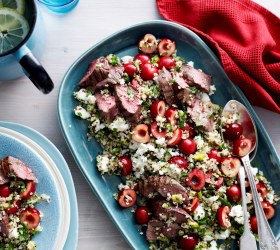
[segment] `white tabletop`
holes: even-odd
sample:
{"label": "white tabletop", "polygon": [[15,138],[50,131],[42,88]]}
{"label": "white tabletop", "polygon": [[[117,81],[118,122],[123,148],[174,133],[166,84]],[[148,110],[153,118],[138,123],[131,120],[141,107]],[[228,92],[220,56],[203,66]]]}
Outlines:
{"label": "white tabletop", "polygon": [[[76,8],[71,12],[65,15],[54,15],[40,5],[41,11],[45,22],[47,42],[46,50],[41,61],[55,83],[55,89],[48,95],[41,94],[26,77],[13,81],[6,82],[0,81],[0,120],[14,122],[26,125],[42,133],[56,145],[66,159],[72,174],[75,184],[79,209],[79,234],[78,249],[129,249],[128,245],[111,221],[77,167],[65,142],[58,123],[56,105],[58,88],[66,71],[78,56],[94,44],[112,33],[131,25],[144,21],[161,18],[157,12],[155,0],[140,0],[136,1],[126,0],[81,0]],[[254,108],[268,132],[277,151],[280,156],[280,115],[260,108]],[[280,17],[280,2],[276,0],[255,0],[272,11]]]}

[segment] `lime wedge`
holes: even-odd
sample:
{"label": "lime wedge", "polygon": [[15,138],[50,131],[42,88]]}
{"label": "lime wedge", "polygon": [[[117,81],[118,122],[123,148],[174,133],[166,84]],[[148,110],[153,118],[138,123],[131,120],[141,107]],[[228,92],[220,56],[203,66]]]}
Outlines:
{"label": "lime wedge", "polygon": [[29,29],[29,25],[25,18],[16,11],[12,9],[8,8],[0,8],[0,55],[11,49],[15,47],[25,38],[28,33]]}
{"label": "lime wedge", "polygon": [[10,8],[16,10],[19,14],[23,15],[25,10],[25,1],[23,0],[0,0],[0,8],[5,7]]}

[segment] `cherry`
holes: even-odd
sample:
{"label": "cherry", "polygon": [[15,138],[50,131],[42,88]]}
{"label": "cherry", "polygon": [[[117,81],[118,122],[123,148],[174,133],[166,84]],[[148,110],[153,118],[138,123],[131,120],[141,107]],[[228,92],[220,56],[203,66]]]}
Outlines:
{"label": "cherry", "polygon": [[12,214],[16,213],[19,209],[21,202],[20,200],[15,200],[11,205],[10,207],[5,209],[5,210],[8,214]]}
{"label": "cherry", "polygon": [[30,230],[34,229],[39,225],[40,221],[40,213],[37,209],[33,208],[29,208],[27,209],[22,211],[20,215],[20,221],[21,223],[26,225],[26,227]]}
{"label": "cherry", "polygon": [[179,168],[186,169],[187,169],[188,165],[188,163],[187,159],[184,158],[180,156],[174,156],[170,158],[168,162],[168,163],[172,164],[176,164]]}
{"label": "cherry", "polygon": [[135,62],[139,61],[140,63],[140,69],[142,65],[150,61],[150,56],[145,54],[138,54],[134,57],[134,60]]}
{"label": "cherry", "polygon": [[145,53],[150,54],[156,51],[157,47],[157,40],[155,36],[151,34],[145,34],[139,41],[138,46],[139,50],[143,51]]}
{"label": "cherry", "polygon": [[199,198],[198,197],[194,197],[192,200],[192,201],[189,207],[188,207],[184,209],[189,212],[194,212],[198,206],[199,204]]}
{"label": "cherry", "polygon": [[139,206],[138,208],[137,206],[135,213],[135,217],[136,223],[141,225],[143,224],[147,224],[149,220],[149,211],[147,207],[145,206]]}
{"label": "cherry", "polygon": [[192,138],[194,138],[195,134],[196,136],[195,130],[191,124],[187,122],[183,128],[182,129],[183,131],[187,131],[189,133],[189,137]]}
{"label": "cherry", "polygon": [[214,185],[216,189],[219,189],[223,183],[223,177],[219,176],[216,181],[215,179],[214,181],[213,172],[207,172],[205,175],[205,183],[209,184],[210,185]]}
{"label": "cherry", "polygon": [[220,151],[217,149],[211,149],[209,153],[208,154],[208,158],[210,159],[214,159],[218,162],[216,163],[221,163],[222,159],[222,157],[220,155]]}
{"label": "cherry", "polygon": [[231,226],[231,224],[229,218],[230,208],[227,206],[224,206],[220,207],[217,211],[217,218],[219,223],[222,227],[226,227],[227,228]]}
{"label": "cherry", "polygon": [[2,184],[4,185],[0,185],[0,196],[3,197],[8,197],[11,193],[12,192],[9,185],[7,184]]}
{"label": "cherry", "polygon": [[177,128],[176,130],[172,132],[173,134],[171,138],[167,141],[167,145],[170,146],[174,146],[178,144],[179,144],[180,140],[181,142],[183,132],[182,131],[180,128]]}
{"label": "cherry", "polygon": [[181,236],[178,240],[178,243],[179,247],[183,250],[191,250],[195,249],[195,248],[197,244],[197,237],[193,235],[186,235],[182,237]]}
{"label": "cherry", "polygon": [[25,190],[20,193],[20,197],[23,199],[28,199],[35,193],[36,187],[35,183],[33,181],[29,181],[26,183]]}
{"label": "cherry", "polygon": [[266,187],[263,183],[264,182],[260,182],[256,184],[256,188],[258,192],[261,196],[264,200],[265,199],[267,195],[268,191]]}
{"label": "cherry", "polygon": [[233,178],[231,177],[235,177],[238,173],[241,166],[241,163],[239,159],[234,157],[226,157],[228,158],[224,158],[221,163],[221,169],[223,173],[224,174],[228,177]]}
{"label": "cherry", "polygon": [[232,185],[227,189],[226,193],[228,200],[232,202],[236,202],[240,201],[242,196],[241,195],[241,190],[239,186],[234,184]]}
{"label": "cherry", "polygon": [[175,67],[176,65],[176,64],[173,58],[169,56],[164,56],[160,58],[158,62],[158,68],[161,69],[164,67],[167,69],[170,69]]}
{"label": "cherry", "polygon": [[152,135],[156,138],[165,138],[166,136],[166,131],[160,131],[158,127],[157,122],[153,122],[151,125],[151,131]]}
{"label": "cherry", "polygon": [[205,185],[205,177],[204,173],[200,170],[198,169],[193,169],[189,174],[188,178],[186,180],[186,185],[190,186],[193,190],[198,191],[202,189]]}
{"label": "cherry", "polygon": [[170,123],[173,127],[176,123],[176,119],[178,116],[178,110],[172,107],[168,109],[167,109],[165,113],[165,117],[166,117],[168,123]]}
{"label": "cherry", "polygon": [[195,153],[196,149],[196,144],[194,140],[190,138],[188,138],[181,140],[181,141],[179,145],[179,147],[180,151],[186,155],[189,155]]}
{"label": "cherry", "polygon": [[121,190],[118,197],[118,201],[119,205],[125,208],[127,208],[133,206],[136,202],[137,198],[137,194],[136,194],[135,190],[131,189],[125,189]]}
{"label": "cherry", "polygon": [[223,133],[224,138],[227,140],[233,141],[239,139],[243,132],[243,128],[241,124],[236,122],[228,124],[225,125],[225,131]]}
{"label": "cherry", "polygon": [[132,162],[130,158],[131,157],[126,156],[122,156],[120,157],[119,158],[119,164],[120,164],[122,168],[121,167],[121,172],[122,176],[126,176],[130,174],[132,170]]}
{"label": "cherry", "polygon": [[145,124],[140,124],[135,127],[134,128],[132,132],[132,139],[137,142],[142,143],[147,143],[150,139],[149,131],[149,127]]}
{"label": "cherry", "polygon": [[233,146],[233,153],[238,156],[241,157],[243,157],[249,153],[252,147],[252,141],[244,137],[242,139],[242,137],[234,141]]}
{"label": "cherry", "polygon": [[266,217],[268,220],[274,217],[275,213],[275,210],[271,203],[270,203],[266,201],[262,201],[264,202],[261,202],[262,207],[266,216]]}
{"label": "cherry", "polygon": [[175,42],[167,38],[163,38],[163,40],[162,38],[158,45],[158,49],[160,56],[170,56],[175,52],[176,48]]}
{"label": "cherry", "polygon": [[157,116],[164,117],[165,111],[165,102],[161,100],[156,100],[158,101],[153,102],[150,108],[150,113],[152,118],[156,118]]}
{"label": "cherry", "polygon": [[158,74],[158,70],[156,66],[150,63],[145,63],[143,66],[142,64],[141,71],[140,75],[143,80],[152,80],[155,76],[155,74]]}
{"label": "cherry", "polygon": [[251,228],[254,233],[258,233],[258,225],[256,215],[254,215],[250,218],[250,222]]}
{"label": "cherry", "polygon": [[128,76],[132,76],[137,72],[137,68],[134,64],[133,62],[129,62],[129,63],[124,64],[124,72],[128,74]]}

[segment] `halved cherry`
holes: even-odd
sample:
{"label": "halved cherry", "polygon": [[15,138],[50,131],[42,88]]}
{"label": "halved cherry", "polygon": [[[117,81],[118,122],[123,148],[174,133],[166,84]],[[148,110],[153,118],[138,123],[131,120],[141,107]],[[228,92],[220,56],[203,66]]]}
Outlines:
{"label": "halved cherry", "polygon": [[184,235],[184,236],[179,238],[178,240],[178,244],[180,248],[180,249],[185,250],[194,250],[197,244],[197,240],[198,241],[196,236],[194,235]]}
{"label": "halved cherry", "polygon": [[133,62],[129,62],[129,63],[124,64],[124,72],[128,74],[128,76],[132,76],[137,72],[137,68]]}
{"label": "halved cherry", "polygon": [[150,139],[149,131],[149,127],[145,124],[140,124],[138,125],[133,129],[132,134],[132,139],[137,142],[142,143],[147,143]]}
{"label": "halved cherry", "polygon": [[172,164],[176,164],[179,168],[186,169],[187,169],[188,165],[188,163],[187,159],[184,158],[180,156],[174,156],[170,158],[168,162],[168,163]]}
{"label": "halved cherry", "polygon": [[197,149],[196,144],[194,140],[190,138],[188,138],[181,140],[181,143],[180,141],[179,147],[180,151],[186,155],[189,155],[195,153],[196,149]]}
{"label": "halved cherry", "polygon": [[0,196],[3,197],[7,197],[11,194],[12,190],[11,190],[9,185],[7,184],[2,184],[4,185],[0,185]]}
{"label": "halved cherry", "polygon": [[237,202],[241,200],[242,197],[241,192],[240,186],[234,184],[232,185],[226,190],[226,194],[229,201],[233,202]]}
{"label": "halved cherry", "polygon": [[21,202],[20,200],[16,200],[7,208],[5,208],[5,211],[9,214],[13,214],[17,212],[19,210]]}
{"label": "halved cherry", "polygon": [[196,134],[195,130],[192,125],[191,125],[188,121],[182,129],[183,131],[187,131],[188,133],[190,138],[194,138],[194,137]]}
{"label": "halved cherry", "polygon": [[254,233],[258,233],[258,225],[256,215],[254,215],[250,218],[250,222],[251,228]]}
{"label": "halved cherry", "polygon": [[226,124],[224,128],[226,130],[223,133],[224,138],[227,140],[233,141],[239,139],[243,132],[243,128],[241,124],[236,122],[233,123],[227,124]]}
{"label": "halved cherry", "polygon": [[213,172],[209,171],[211,172],[207,172],[205,175],[205,183],[210,185],[214,185],[216,189],[219,189],[223,183],[223,177],[219,176],[220,177],[216,178],[213,176]]}
{"label": "halved cherry", "polygon": [[143,51],[145,53],[150,54],[155,52],[157,48],[157,40],[155,36],[151,34],[145,34],[139,41],[138,46],[139,50]]}
{"label": "halved cherry", "polygon": [[186,185],[190,186],[193,190],[198,191],[202,189],[205,185],[205,177],[204,173],[200,170],[196,168],[189,173],[189,175],[186,180]]}
{"label": "halved cherry", "polygon": [[20,197],[23,199],[28,199],[35,193],[36,187],[35,183],[32,181],[27,181],[26,186],[25,184],[25,189],[20,193]]}
{"label": "halved cherry", "polygon": [[151,59],[149,55],[145,54],[138,54],[134,57],[134,61],[140,63],[140,69],[141,67],[141,66],[150,61],[150,59]]}
{"label": "halved cherry", "polygon": [[274,217],[275,213],[275,210],[272,204],[266,201],[262,201],[264,202],[261,202],[261,204],[267,219],[269,220],[270,219],[273,217]]}
{"label": "halved cherry", "polygon": [[166,131],[160,131],[158,126],[157,123],[158,122],[153,122],[151,125],[151,132],[154,137],[158,139],[159,138],[165,138],[166,136]]}
{"label": "halved cherry", "polygon": [[132,162],[130,158],[131,157],[126,156],[122,156],[118,159],[120,166],[121,164],[122,169],[121,167],[121,172],[122,176],[126,176],[130,174],[132,170]]}
{"label": "halved cherry", "polygon": [[36,229],[40,222],[40,213],[37,209],[33,208],[29,208],[25,210],[23,210],[20,214],[20,221],[21,223],[26,225],[26,226],[29,230]]}
{"label": "halved cherry", "polygon": [[221,169],[223,173],[224,174],[228,177],[233,178],[231,177],[235,177],[238,173],[241,166],[241,163],[239,159],[234,157],[226,157],[228,158],[224,158],[221,163]]}
{"label": "halved cherry", "polygon": [[173,127],[176,123],[176,119],[178,118],[178,110],[172,107],[168,109],[167,109],[165,113],[165,117],[166,117],[168,123],[170,123]]}
{"label": "halved cherry", "polygon": [[175,52],[176,48],[175,42],[167,38],[163,38],[163,40],[162,38],[158,45],[158,49],[160,56],[170,56]]}
{"label": "halved cherry", "polygon": [[216,163],[221,163],[222,159],[221,154],[220,156],[220,151],[217,149],[211,149],[209,153],[208,154],[208,158],[210,159],[214,159],[218,162]]}
{"label": "halved cherry", "polygon": [[118,197],[118,201],[119,205],[125,208],[127,208],[133,206],[136,202],[137,198],[137,194],[136,194],[135,190],[131,189],[125,189],[121,190]]}
{"label": "halved cherry", "polygon": [[158,101],[153,102],[150,108],[150,113],[152,118],[156,118],[157,116],[164,117],[165,111],[165,106],[166,106],[164,101],[160,100],[156,100]]}
{"label": "halved cherry", "polygon": [[195,196],[192,200],[191,204],[189,205],[191,206],[186,207],[185,210],[189,212],[191,212],[195,211],[199,204],[199,198]]}
{"label": "halved cherry", "polygon": [[143,66],[142,64],[141,71],[140,75],[142,79],[146,81],[147,80],[152,80],[155,76],[155,74],[158,74],[158,70],[156,66],[150,63],[145,63]]}
{"label": "halved cherry", "polygon": [[240,137],[240,138],[234,141],[233,146],[233,153],[236,155],[240,157],[243,157],[249,153],[252,147],[252,141],[244,137]]}
{"label": "halved cherry", "polygon": [[182,138],[183,133],[181,129],[179,128],[176,129],[176,130],[172,132],[173,134],[171,138],[169,140],[168,138],[167,145],[170,146],[174,146],[180,143],[180,142]]}
{"label": "halved cherry", "polygon": [[136,208],[135,213],[135,217],[136,223],[141,225],[143,224],[147,224],[149,221],[149,211],[148,207],[144,206],[140,206]]}
{"label": "halved cherry", "polygon": [[219,176],[221,177],[218,177],[217,181],[215,183],[215,188],[218,189],[222,186],[224,180],[223,177]]}
{"label": "halved cherry", "polygon": [[164,56],[160,58],[158,62],[158,68],[161,69],[164,67],[167,69],[170,69],[175,67],[176,65],[176,64],[173,58],[169,56]]}
{"label": "halved cherry", "polygon": [[267,195],[268,192],[267,187],[262,183],[264,182],[260,182],[256,184],[256,188],[258,192],[261,196],[264,200],[265,199]]}
{"label": "halved cherry", "polygon": [[220,207],[217,211],[217,219],[219,223],[222,227],[229,228],[231,225],[229,217],[230,209],[228,206],[224,206]]}

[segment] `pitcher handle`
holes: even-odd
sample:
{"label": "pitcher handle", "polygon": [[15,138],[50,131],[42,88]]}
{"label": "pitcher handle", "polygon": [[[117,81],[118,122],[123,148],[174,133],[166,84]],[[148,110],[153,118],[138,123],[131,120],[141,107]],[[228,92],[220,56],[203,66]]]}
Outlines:
{"label": "pitcher handle", "polygon": [[46,71],[40,63],[34,56],[28,47],[24,46],[21,48],[14,54],[24,71],[27,76],[39,90],[45,94],[47,94],[53,89],[54,85],[50,77]]}

